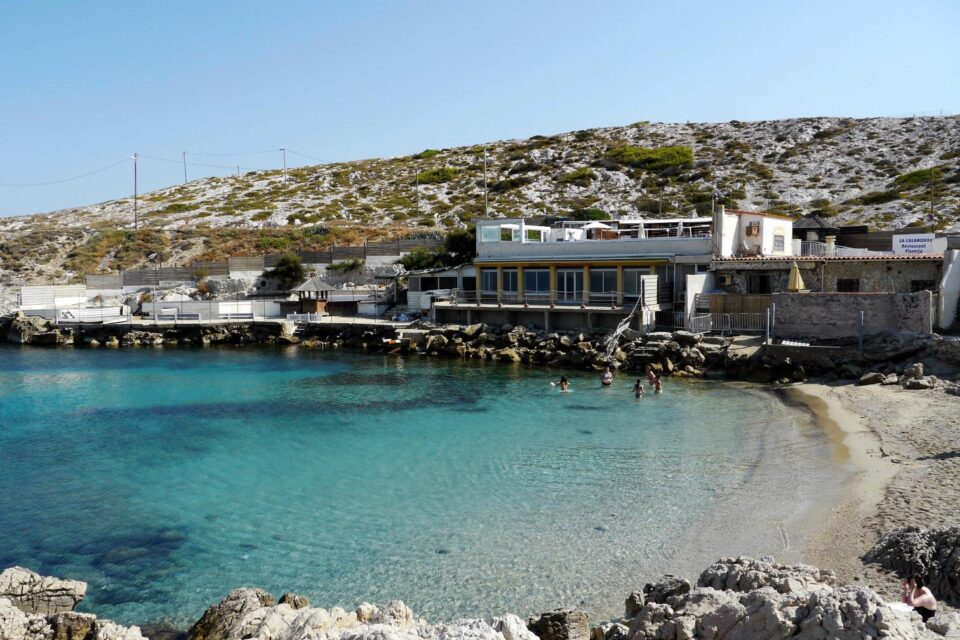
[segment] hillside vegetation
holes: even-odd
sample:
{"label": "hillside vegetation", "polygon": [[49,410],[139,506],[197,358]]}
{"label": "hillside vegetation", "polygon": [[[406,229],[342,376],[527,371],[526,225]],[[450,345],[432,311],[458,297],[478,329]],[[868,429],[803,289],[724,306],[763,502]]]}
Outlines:
{"label": "hillside vegetation", "polygon": [[133,234],[131,198],[27,217],[0,219],[0,275],[6,279],[61,278],[161,261],[168,262],[311,248],[462,227],[484,215],[484,157],[486,153],[489,216],[527,216],[559,214],[623,217],[675,216],[709,212],[714,192],[726,206],[777,211],[797,215],[814,211],[840,225],[862,223],[881,228],[921,225],[942,230],[957,229],[960,216],[960,116],[892,119],[811,118],[776,121],[699,124],[641,123],[447,149],[427,149],[409,156],[328,164],[290,169],[285,183],[281,171],[263,171],[228,177],[197,180],[144,195],[140,204],[141,230]]}

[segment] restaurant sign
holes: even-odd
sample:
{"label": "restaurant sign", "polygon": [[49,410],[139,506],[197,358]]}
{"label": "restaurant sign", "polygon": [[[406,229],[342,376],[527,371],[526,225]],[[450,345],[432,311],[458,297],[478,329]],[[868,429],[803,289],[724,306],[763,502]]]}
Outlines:
{"label": "restaurant sign", "polygon": [[921,233],[919,234],[901,234],[892,236],[892,249],[895,254],[908,254],[906,255],[928,254],[933,252],[933,243],[936,235],[932,233]]}

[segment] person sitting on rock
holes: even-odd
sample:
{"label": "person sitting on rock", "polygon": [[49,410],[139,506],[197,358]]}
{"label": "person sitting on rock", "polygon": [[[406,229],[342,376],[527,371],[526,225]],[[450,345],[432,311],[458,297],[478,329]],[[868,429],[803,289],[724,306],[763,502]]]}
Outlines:
{"label": "person sitting on rock", "polygon": [[936,615],[937,602],[929,588],[925,586],[925,582],[922,576],[913,575],[902,584],[902,602],[912,607],[923,619],[924,623],[932,617]]}

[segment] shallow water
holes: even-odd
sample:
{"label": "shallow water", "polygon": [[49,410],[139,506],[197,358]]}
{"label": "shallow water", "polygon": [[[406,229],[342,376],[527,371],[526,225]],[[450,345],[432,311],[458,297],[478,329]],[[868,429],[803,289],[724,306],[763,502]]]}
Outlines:
{"label": "shallow water", "polygon": [[[797,476],[824,457],[825,439],[803,429],[797,414],[760,392],[716,384],[667,381],[664,395],[633,399],[631,378],[620,376],[611,389],[601,389],[593,375],[572,375],[572,393],[562,394],[548,383],[560,373],[513,366],[298,350],[55,350],[0,348],[0,567],[19,564],[42,573],[85,580],[91,585],[81,609],[126,623],[166,621],[185,626],[237,585],[260,586],[277,593],[296,590],[321,607],[402,598],[420,616],[436,619],[578,605],[599,616],[617,615],[624,596],[654,575],[670,570],[687,537],[717,505],[751,491],[751,481],[776,449],[778,470],[762,490],[775,492],[778,477]],[[784,481],[778,499],[802,501],[795,486]]]}

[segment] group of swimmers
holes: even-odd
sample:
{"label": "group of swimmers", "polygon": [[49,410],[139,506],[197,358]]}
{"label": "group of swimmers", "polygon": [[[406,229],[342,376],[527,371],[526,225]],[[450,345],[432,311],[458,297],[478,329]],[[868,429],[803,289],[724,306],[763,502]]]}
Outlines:
{"label": "group of swimmers", "polygon": [[[646,375],[648,383],[653,389],[655,393],[662,393],[662,383],[660,377],[653,371],[652,367],[648,366],[646,371]],[[613,374],[609,366],[606,368],[600,377],[600,382],[602,386],[611,386],[613,382]],[[633,387],[633,391],[636,398],[642,398],[644,394],[644,387],[641,379],[638,378]],[[570,386],[569,381],[566,376],[561,376],[558,386],[560,390],[564,392],[569,391]]]}

